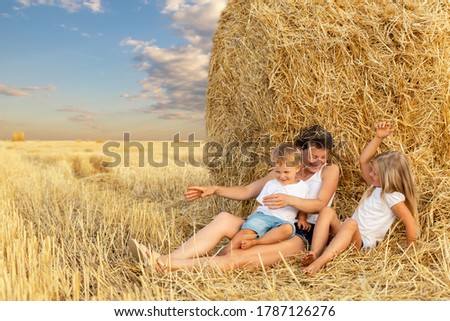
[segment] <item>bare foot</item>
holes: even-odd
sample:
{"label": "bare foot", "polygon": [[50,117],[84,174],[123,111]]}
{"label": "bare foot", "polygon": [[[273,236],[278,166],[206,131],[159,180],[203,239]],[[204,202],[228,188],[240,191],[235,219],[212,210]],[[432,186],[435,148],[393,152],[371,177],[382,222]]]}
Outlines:
{"label": "bare foot", "polygon": [[160,256],[162,255],[155,251],[153,251],[147,248],[143,245],[141,245],[145,251],[146,255],[151,261],[152,262],[157,262]]}
{"label": "bare foot", "polygon": [[167,263],[163,263],[161,259],[161,254],[155,251],[153,251],[141,244],[141,248],[145,251],[147,257],[150,263],[151,264],[147,265],[153,268],[159,273],[163,273],[167,268]]}
{"label": "bare foot", "polygon": [[245,250],[250,248],[257,244],[257,241],[255,240],[243,240],[241,243],[241,249],[244,249]]}
{"label": "bare foot", "polygon": [[309,265],[317,259],[315,252],[312,252],[310,251],[303,256],[301,260],[301,264],[304,266],[308,266]]}
{"label": "bare foot", "polygon": [[305,274],[314,275],[322,269],[324,265],[320,264],[317,260],[310,264],[302,270]]}

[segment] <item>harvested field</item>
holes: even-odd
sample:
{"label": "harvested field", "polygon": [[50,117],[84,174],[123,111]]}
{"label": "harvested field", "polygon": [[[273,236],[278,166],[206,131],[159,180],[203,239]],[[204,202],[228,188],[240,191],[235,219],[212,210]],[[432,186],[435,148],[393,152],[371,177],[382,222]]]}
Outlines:
{"label": "harvested field", "polygon": [[[87,142],[28,142],[22,143],[0,142],[0,176],[0,214],[2,218],[0,241],[3,252],[0,267],[3,276],[0,280],[0,300],[7,300],[249,300],[448,300],[450,296],[449,284],[450,258],[448,234],[448,220],[432,220],[432,228],[424,232],[417,252],[406,252],[397,235],[401,233],[394,229],[381,245],[367,253],[347,252],[315,277],[303,276],[298,258],[292,258],[264,270],[243,270],[226,272],[203,270],[196,272],[178,271],[160,275],[151,270],[140,270],[126,249],[126,241],[131,237],[137,238],[163,252],[175,249],[187,238],[210,221],[216,213],[217,198],[210,198],[190,203],[184,201],[182,195],[186,187],[195,184],[208,185],[211,178],[207,169],[190,166],[183,168],[171,165],[165,168],[136,167],[137,151],[133,151],[131,168],[111,168],[107,172],[90,170],[88,175],[80,176],[72,159],[77,158],[89,169],[91,157],[102,157],[99,144]],[[431,200],[430,214],[441,218],[441,208],[436,208]],[[442,178],[443,185],[448,183],[448,178]]]}

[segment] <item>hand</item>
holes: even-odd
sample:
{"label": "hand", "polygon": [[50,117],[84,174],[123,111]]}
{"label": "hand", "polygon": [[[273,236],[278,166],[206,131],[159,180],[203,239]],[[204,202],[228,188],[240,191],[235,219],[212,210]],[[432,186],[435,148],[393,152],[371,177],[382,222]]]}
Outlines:
{"label": "hand", "polygon": [[297,223],[298,227],[302,230],[309,231],[311,228],[311,224],[303,220],[299,220]]}
{"label": "hand", "polygon": [[199,198],[203,198],[207,196],[213,195],[217,189],[217,187],[215,186],[201,187],[203,186],[191,186],[193,187],[188,187],[186,192],[184,194],[185,200],[190,201],[191,201],[195,200]]}
{"label": "hand", "polygon": [[285,194],[273,194],[267,196],[263,198],[263,205],[268,206],[270,210],[271,209],[278,209],[289,205],[288,200],[289,200],[289,196]]}
{"label": "hand", "polygon": [[375,136],[380,139],[383,139],[391,134],[394,130],[393,126],[388,122],[380,122],[375,125],[375,128],[376,132]]}

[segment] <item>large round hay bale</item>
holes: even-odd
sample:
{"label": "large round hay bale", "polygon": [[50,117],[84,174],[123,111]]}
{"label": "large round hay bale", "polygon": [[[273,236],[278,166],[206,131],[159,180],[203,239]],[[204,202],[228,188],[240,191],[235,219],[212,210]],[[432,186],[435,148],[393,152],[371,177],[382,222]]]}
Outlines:
{"label": "large round hay bale", "polygon": [[[341,180],[335,202],[339,215],[349,217],[365,188],[357,164],[360,152],[373,135],[373,125],[379,120],[389,120],[395,124],[396,130],[380,149],[396,149],[404,151],[411,160],[421,197],[420,210],[421,222],[429,225],[448,217],[449,208],[450,108],[450,10],[448,1],[372,1],[230,0],[221,16],[215,36],[211,56],[206,115],[209,140],[228,150],[228,154],[212,163],[211,173],[216,184],[244,184],[262,176],[268,171],[268,146],[291,139],[303,127],[318,123],[333,133],[336,143],[334,161],[341,166]],[[250,166],[248,156],[255,158],[255,154],[243,155],[237,146],[243,147],[246,142],[254,142],[259,162]]]}

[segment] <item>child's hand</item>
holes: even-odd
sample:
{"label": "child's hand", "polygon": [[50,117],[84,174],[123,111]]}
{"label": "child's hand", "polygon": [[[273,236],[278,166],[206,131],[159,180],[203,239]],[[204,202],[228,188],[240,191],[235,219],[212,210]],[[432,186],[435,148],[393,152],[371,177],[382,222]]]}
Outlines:
{"label": "child's hand", "polygon": [[383,139],[392,133],[394,130],[393,126],[388,122],[380,122],[375,125],[375,128],[376,132],[375,136],[380,139]]}
{"label": "child's hand", "polygon": [[311,228],[311,224],[310,224],[307,222],[303,220],[299,220],[297,223],[298,227],[302,230],[309,231]]}

